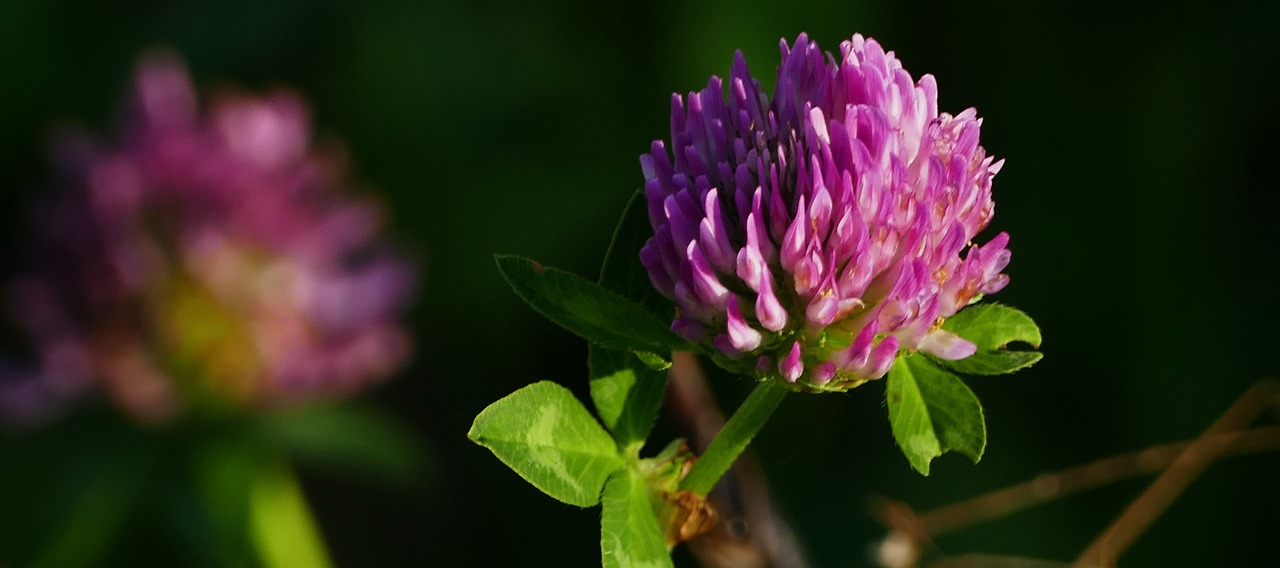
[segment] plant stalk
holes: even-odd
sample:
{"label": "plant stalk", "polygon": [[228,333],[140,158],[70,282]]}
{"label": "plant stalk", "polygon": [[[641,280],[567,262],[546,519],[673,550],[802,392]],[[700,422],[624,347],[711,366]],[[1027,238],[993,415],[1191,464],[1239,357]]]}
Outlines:
{"label": "plant stalk", "polygon": [[749,444],[776,409],[789,390],[769,379],[759,383],[712,441],[680,484],[680,489],[692,491],[704,496],[710,492]]}

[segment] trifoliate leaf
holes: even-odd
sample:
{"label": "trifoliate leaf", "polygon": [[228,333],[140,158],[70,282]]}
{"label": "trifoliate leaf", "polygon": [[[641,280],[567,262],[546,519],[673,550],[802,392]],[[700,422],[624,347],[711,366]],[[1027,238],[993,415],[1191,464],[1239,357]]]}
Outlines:
{"label": "trifoliate leaf", "polygon": [[1001,349],[1011,342],[1018,341],[1026,342],[1035,348],[1039,347],[1042,340],[1039,328],[1028,315],[1015,308],[998,304],[979,304],[962,310],[944,321],[942,328],[952,332],[976,344],[979,350]]}
{"label": "trifoliate leaf", "polygon": [[643,478],[630,468],[622,468],[609,478],[604,490],[601,523],[601,542],[602,564],[605,568],[670,568],[673,564]]}
{"label": "trifoliate leaf", "polygon": [[984,350],[964,359],[951,361],[929,357],[934,363],[957,373],[976,375],[997,375],[1008,374],[1030,366],[1042,358],[1043,354],[1037,351]]}
{"label": "trifoliate leaf", "polygon": [[553,382],[540,382],[523,388],[492,404],[477,416],[468,434],[471,440],[489,449],[502,461],[535,486],[554,498],[573,505],[588,507],[599,502],[602,488],[607,478],[624,464],[615,443],[570,391]]}
{"label": "trifoliate leaf", "polygon": [[997,304],[983,304],[967,308],[945,320],[942,328],[974,343],[978,351],[972,356],[958,360],[946,360],[930,358],[937,365],[959,373],[979,375],[997,375],[1011,373],[1034,364],[1042,358],[1042,354],[1035,351],[1005,350],[1010,343],[1022,342],[1038,348],[1042,340],[1040,330],[1028,315],[1014,308]]}
{"label": "trifoliate leaf", "polygon": [[886,390],[890,423],[895,438],[912,467],[924,475],[928,475],[932,459],[948,451],[956,451],[968,457],[975,463],[981,459],[986,443],[985,423],[981,406],[972,391],[956,376],[935,366],[929,359],[917,354],[901,356],[897,359],[889,373]]}
{"label": "trifoliate leaf", "polygon": [[524,258],[500,255],[495,258],[499,268],[515,292],[533,308],[564,328],[595,344],[612,349],[663,353],[674,347],[687,347],[687,343],[670,331],[669,325],[634,302],[614,292],[571,273],[553,268],[545,267]]}
{"label": "trifoliate leaf", "polygon": [[638,452],[647,437],[661,406],[667,381],[667,372],[653,370],[637,358],[625,352],[590,346],[588,356],[591,396],[598,413],[605,425],[612,433],[621,449]]}

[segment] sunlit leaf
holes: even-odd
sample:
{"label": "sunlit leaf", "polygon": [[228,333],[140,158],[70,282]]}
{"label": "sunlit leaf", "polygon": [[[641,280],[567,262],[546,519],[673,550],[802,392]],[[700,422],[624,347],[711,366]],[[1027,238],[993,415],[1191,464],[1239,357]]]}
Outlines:
{"label": "sunlit leaf", "polygon": [[934,359],[934,362],[958,373],[976,375],[999,375],[1011,373],[1030,366],[1040,360],[1043,356],[1042,352],[1034,351],[987,350],[978,352],[971,356],[964,359],[952,361]]}
{"label": "sunlit leaf", "polygon": [[945,320],[942,327],[976,344],[980,350],[1000,349],[1012,342],[1017,341],[1028,343],[1033,347],[1038,348],[1042,340],[1039,328],[1028,315],[1015,308],[999,304],[979,304],[964,309]]}
{"label": "sunlit leaf", "polygon": [[590,346],[588,361],[591,396],[602,421],[612,433],[620,448],[637,453],[647,437],[661,406],[667,381],[667,372],[654,370],[629,353]]}
{"label": "sunlit leaf", "polygon": [[997,375],[1011,373],[1030,366],[1042,358],[1042,354],[1036,351],[1006,349],[1012,343],[1025,343],[1037,349],[1042,340],[1039,328],[1026,314],[1014,308],[997,304],[982,304],[967,308],[945,320],[942,327],[976,344],[978,349],[974,355],[961,360],[946,360],[931,358],[934,363],[944,368],[960,373],[978,375]]}
{"label": "sunlit leaf", "polygon": [[599,502],[601,490],[607,478],[624,463],[613,440],[570,391],[552,382],[540,382],[523,388],[492,404],[477,416],[468,434],[471,440],[489,449],[503,462],[536,487],[558,500],[582,507],[592,506]]}
{"label": "sunlit leaf", "polygon": [[937,367],[927,358],[917,355],[899,356],[889,374],[886,389],[890,423],[895,438],[912,467],[924,475],[928,475],[932,459],[948,451],[956,451],[968,457],[976,463],[982,457],[986,441],[985,424],[982,409],[976,396],[958,377]]}
{"label": "sunlit leaf", "polygon": [[[626,352],[590,345],[588,359],[592,399],[602,420],[624,451],[638,453],[652,426],[661,405],[667,379],[666,369],[671,366],[669,349],[658,353],[647,351],[634,351],[632,356]],[[653,233],[648,221],[643,192],[636,192],[629,201],[614,232],[599,278],[601,286],[619,293],[667,322],[675,315],[672,303],[661,296],[651,284],[647,272],[639,259],[639,250]]]}
{"label": "sunlit leaf", "polygon": [[601,523],[601,542],[602,564],[605,568],[664,568],[673,566],[664,537],[643,479],[630,468],[622,468],[609,478],[604,490]]}

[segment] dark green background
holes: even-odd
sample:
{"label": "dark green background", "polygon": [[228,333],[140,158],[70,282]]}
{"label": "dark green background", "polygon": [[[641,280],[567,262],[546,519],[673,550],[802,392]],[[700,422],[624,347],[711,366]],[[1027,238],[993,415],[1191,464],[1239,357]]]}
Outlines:
{"label": "dark green background", "polygon": [[[779,39],[807,31],[828,51],[856,31],[872,36],[897,53],[911,73],[936,75],[943,111],[978,107],[988,153],[1008,159],[995,184],[996,227],[1012,234],[1011,284],[998,298],[1033,314],[1044,330],[1046,360],[1023,374],[971,381],[989,416],[989,448],[979,467],[953,455],[940,459],[929,479],[913,473],[889,436],[880,383],[840,395],[790,397],[757,445],[782,511],[792,520],[817,566],[863,566],[867,546],[882,535],[866,512],[869,496],[886,494],[925,509],[1098,457],[1194,436],[1255,380],[1276,371],[1280,226],[1274,143],[1279,131],[1280,2],[1231,0],[1209,3],[981,0],[974,2],[646,2],[620,7],[585,1],[517,2],[8,1],[0,4],[0,206],[9,221],[48,173],[43,146],[51,125],[68,122],[104,129],[140,51],[162,44],[185,54],[202,89],[230,82],[256,89],[289,84],[309,98],[320,130],[349,144],[361,182],[386,196],[398,234],[425,259],[425,277],[413,320],[420,346],[413,367],[371,395],[414,427],[429,450],[431,465],[420,486],[407,492],[321,471],[302,471],[319,520],[340,566],[586,566],[598,562],[598,510],[575,510],[538,493],[464,436],[472,417],[489,403],[525,384],[551,378],[585,393],[585,345],[521,305],[493,267],[492,252],[517,253],[585,274],[594,274],[622,204],[642,180],[636,157],[668,129],[669,93],[700,88],[711,74],[725,75],[737,48],[770,87]],[[1211,467],[1121,561],[1132,566],[1231,566],[1276,557],[1279,455],[1227,459]],[[976,551],[1071,559],[1145,484],[1135,480],[1033,510],[942,539],[944,553]],[[120,544],[117,566],[194,564],[179,551],[145,546],[147,534]],[[34,462],[11,454],[0,466],[0,482],[12,486]],[[722,382],[722,397],[732,403],[744,395],[747,384]],[[0,504],[7,524],[41,514]],[[81,451],[54,439],[44,453]]]}

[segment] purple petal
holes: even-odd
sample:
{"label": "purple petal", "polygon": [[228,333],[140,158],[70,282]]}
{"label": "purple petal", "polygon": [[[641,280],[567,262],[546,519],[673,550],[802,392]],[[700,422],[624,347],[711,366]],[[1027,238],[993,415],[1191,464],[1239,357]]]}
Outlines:
{"label": "purple petal", "polygon": [[762,286],[761,282],[769,272],[766,261],[758,247],[749,242],[746,246],[739,250],[737,257],[737,268],[736,273],[748,287],[758,292]]}
{"label": "purple petal", "polygon": [[788,314],[774,293],[773,288],[772,278],[767,276],[760,281],[760,287],[755,305],[756,315],[762,326],[769,331],[778,332],[786,326],[788,319]]}
{"label": "purple petal", "polygon": [[[916,81],[897,58],[874,40],[857,35],[840,45],[839,58],[824,53],[804,34],[793,43],[783,41],[772,99],[761,92],[741,53],[736,53],[728,82],[712,77],[703,90],[672,98],[672,136],[666,144],[655,143],[640,161],[655,234],[640,257],[656,287],[680,305],[682,316],[721,333],[711,341],[725,352],[754,357],[756,364],[774,365],[785,378],[819,384],[841,376],[875,378],[887,372],[899,350],[920,350],[946,358],[966,357],[975,347],[962,339],[933,328],[938,318],[949,317],[978,295],[998,291],[1007,284],[1008,236],[1002,233],[983,246],[965,247],[992,219],[991,184],[1003,163],[987,155],[980,142],[981,120],[972,108],[952,116],[938,113],[936,80],[927,74]],[[788,326],[812,339],[824,336],[849,345],[833,350],[806,351],[797,341],[760,353],[767,333],[788,333]]]}
{"label": "purple petal", "polygon": [[713,346],[718,350],[730,357],[737,357],[743,353],[733,345],[732,341],[726,333],[722,333],[716,335],[713,341]]}
{"label": "purple petal", "polygon": [[733,274],[735,255],[726,232],[717,190],[713,187],[707,193],[704,199],[704,206],[706,210],[706,217],[699,223],[699,236],[700,244],[712,265],[720,272]]}
{"label": "purple petal", "polygon": [[776,260],[777,251],[769,236],[763,221],[765,217],[762,209],[764,201],[763,188],[757,186],[752,197],[752,207],[748,213],[746,225],[747,243],[759,249],[763,257],[769,261]]}
{"label": "purple petal", "polygon": [[843,370],[857,373],[865,366],[870,356],[874,340],[879,328],[877,321],[873,319],[861,330],[848,347],[833,354],[833,361]]}
{"label": "purple petal", "polygon": [[749,352],[758,348],[763,338],[761,333],[750,326],[743,317],[738,301],[735,299],[728,302],[727,311],[727,331],[731,344],[740,352]]}
{"label": "purple petal", "polygon": [[[786,270],[794,272],[797,264],[805,255],[809,243],[808,230],[809,224],[803,215],[797,215],[792,221],[784,236],[780,252],[782,267]],[[807,211],[805,196],[800,195],[798,211]]]}
{"label": "purple petal", "polygon": [[815,366],[809,380],[815,384],[822,385],[830,382],[836,373],[836,364],[829,362],[824,362]]}
{"label": "purple petal", "polygon": [[875,379],[883,376],[892,366],[893,362],[898,350],[899,343],[897,337],[893,336],[887,336],[878,344],[874,347],[864,370],[863,376],[869,379]]}
{"label": "purple petal", "polygon": [[808,215],[815,238],[826,240],[832,215],[833,205],[830,193],[824,184],[816,184],[813,194],[813,198],[809,206]]}
{"label": "purple petal", "polygon": [[681,337],[695,343],[702,343],[708,334],[704,325],[696,320],[685,317],[677,317],[673,322],[671,326],[671,330]]}
{"label": "purple petal", "polygon": [[760,373],[770,373],[777,369],[773,359],[766,355],[762,355],[757,360],[756,367],[756,371]]}
{"label": "purple petal", "polygon": [[918,348],[922,351],[930,353],[944,360],[958,360],[966,358],[974,354],[978,347],[973,343],[945,330],[937,329],[925,335],[921,341]]}
{"label": "purple petal", "polygon": [[694,241],[689,243],[687,250],[687,257],[690,269],[690,277],[694,286],[694,290],[701,301],[706,304],[716,308],[724,304],[729,293],[726,287],[721,283],[709,264],[698,243]]}
{"label": "purple petal", "polygon": [[833,322],[838,312],[840,303],[836,293],[831,284],[832,280],[828,275],[827,283],[822,286],[806,307],[806,321],[811,325],[825,327]]}
{"label": "purple petal", "polygon": [[804,366],[801,360],[801,347],[799,342],[795,342],[789,352],[779,364],[778,369],[781,375],[789,382],[795,383],[802,374],[804,370]]}
{"label": "purple petal", "polygon": [[793,268],[794,288],[796,293],[800,296],[806,298],[812,297],[821,285],[826,266],[818,244],[815,242],[810,245],[809,253],[800,259]]}

